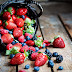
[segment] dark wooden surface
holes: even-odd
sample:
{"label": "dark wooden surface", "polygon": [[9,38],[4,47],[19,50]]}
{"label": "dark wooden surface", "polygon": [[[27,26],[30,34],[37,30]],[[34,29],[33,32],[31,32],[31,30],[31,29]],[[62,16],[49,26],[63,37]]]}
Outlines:
{"label": "dark wooden surface", "polygon": [[[64,20],[67,19],[67,20],[72,18],[72,15],[69,14],[72,13],[72,4],[62,3],[42,3],[43,9],[44,7],[44,11],[43,15],[39,18],[40,23],[40,27],[38,30],[37,35],[41,35],[40,29],[41,28],[44,38],[45,39],[50,40],[54,38],[54,36],[59,35],[62,37],[66,45],[67,46],[63,49],[50,47],[47,48],[53,53],[53,52],[57,52],[62,55],[63,55],[64,60],[63,61],[62,63],[55,63],[55,59],[53,56],[52,60],[54,61],[54,69],[53,67],[54,72],[72,72],[72,51],[71,53],[72,49],[72,42],[67,32],[60,19],[58,15],[61,14],[62,21],[65,23],[69,24],[71,28],[71,26],[72,20],[70,20],[70,24]],[[9,63],[10,60],[8,56],[5,56],[5,55],[1,53],[0,56],[0,72],[16,72],[16,66],[11,66]],[[26,64],[30,64],[30,69],[26,70],[26,72],[34,72],[33,69],[34,65],[34,61],[27,60],[27,61],[23,63],[24,64],[18,66],[19,70],[21,69],[25,69],[24,68]],[[40,71],[38,72],[52,72],[51,68],[49,66],[48,68],[47,62],[45,65],[40,67]],[[60,71],[57,71],[57,69],[60,65],[64,67],[64,70]],[[45,49],[45,48],[40,50],[42,51],[43,53]]]}

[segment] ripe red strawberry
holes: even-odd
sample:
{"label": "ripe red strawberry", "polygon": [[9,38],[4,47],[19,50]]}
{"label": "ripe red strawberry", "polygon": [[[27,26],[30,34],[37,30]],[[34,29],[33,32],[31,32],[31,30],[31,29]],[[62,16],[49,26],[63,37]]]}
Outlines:
{"label": "ripe red strawberry", "polygon": [[0,26],[0,30],[3,29],[4,29],[3,26]]}
{"label": "ripe red strawberry", "polygon": [[45,64],[47,62],[48,58],[47,56],[42,53],[39,53],[35,61],[35,66],[41,66]]}
{"label": "ripe red strawberry", "polygon": [[23,35],[19,37],[18,40],[18,41],[23,43],[24,41],[24,36]]}
{"label": "ripe red strawberry", "polygon": [[32,35],[28,33],[25,33],[24,37],[25,35],[25,39],[28,35],[29,36],[31,40],[32,36]]}
{"label": "ripe red strawberry", "polygon": [[57,37],[54,41],[53,43],[53,47],[62,48],[66,47],[65,46],[65,44],[62,38],[61,37]]}
{"label": "ripe red strawberry", "polygon": [[6,49],[9,50],[11,49],[13,45],[11,44],[7,44]]}
{"label": "ripe red strawberry", "polygon": [[20,30],[24,30],[24,26],[20,28],[22,29]]}
{"label": "ripe red strawberry", "polygon": [[23,31],[19,28],[17,28],[13,30],[13,36],[18,38],[19,37],[23,35]]}
{"label": "ripe red strawberry", "polygon": [[29,49],[27,45],[26,45],[22,47],[20,51],[20,52],[24,52],[24,50],[28,51],[28,49]]}
{"label": "ripe red strawberry", "polygon": [[2,20],[0,20],[0,27],[2,24]]}
{"label": "ripe red strawberry", "polygon": [[22,47],[22,44],[20,43],[16,43],[15,45]]}
{"label": "ripe red strawberry", "polygon": [[11,30],[17,28],[17,26],[13,21],[7,20],[5,23],[6,28],[9,30]]}
{"label": "ripe red strawberry", "polygon": [[30,46],[28,50],[33,50],[35,53],[35,48],[31,46],[31,48]]}
{"label": "ripe red strawberry", "polygon": [[31,60],[36,60],[36,59],[38,55],[38,53],[36,52],[34,53],[32,53],[31,56]]}
{"label": "ripe red strawberry", "polygon": [[12,19],[15,20],[17,17],[14,15],[12,15]]}
{"label": "ripe red strawberry", "polygon": [[16,18],[18,19],[14,19],[16,20],[14,21],[18,27],[20,27],[24,26],[24,20],[21,18]]}
{"label": "ripe red strawberry", "polygon": [[8,13],[9,11],[11,15],[15,14],[15,10],[14,7],[8,7],[7,11],[8,9]]}
{"label": "ripe red strawberry", "polygon": [[8,31],[4,29],[1,29],[1,34],[8,34]]}
{"label": "ripe red strawberry", "polygon": [[20,16],[21,15],[25,15],[27,12],[27,8],[20,8],[18,9],[16,14]]}
{"label": "ripe red strawberry", "polygon": [[27,72],[24,70],[20,70],[17,72]]}
{"label": "ripe red strawberry", "polygon": [[3,42],[8,44],[13,42],[13,36],[10,34],[4,34],[4,36],[3,34],[1,38]]}
{"label": "ripe red strawberry", "polygon": [[11,18],[11,16],[9,12],[4,12],[3,15],[3,19],[7,20]]}
{"label": "ripe red strawberry", "polygon": [[21,53],[17,53],[10,61],[10,64],[14,65],[18,65],[24,63],[25,56],[23,56],[25,55]]}
{"label": "ripe red strawberry", "polygon": [[36,43],[33,42],[35,41],[30,40],[26,41],[26,44],[30,46],[32,46]]}

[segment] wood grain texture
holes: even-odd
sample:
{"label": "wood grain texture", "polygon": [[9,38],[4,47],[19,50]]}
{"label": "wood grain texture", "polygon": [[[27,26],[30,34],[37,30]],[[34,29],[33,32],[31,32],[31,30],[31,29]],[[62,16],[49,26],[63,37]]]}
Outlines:
{"label": "wood grain texture", "polygon": [[70,14],[71,13],[67,14],[61,14],[59,15],[61,20],[62,20],[63,23],[69,34],[72,40],[72,13]]}
{"label": "wood grain texture", "polygon": [[72,59],[71,61],[72,55],[72,51],[71,53],[72,49],[72,45],[70,40],[65,30],[62,25],[57,16],[52,15],[48,16],[50,15],[46,16],[48,15],[44,16],[41,16],[40,19],[40,23],[44,37],[45,39],[50,40],[54,38],[54,36],[60,35],[63,39],[66,45],[67,46],[63,49],[58,48],[48,47],[49,50],[53,53],[54,52],[58,52],[59,55],[60,53],[63,57],[64,58],[62,62],[61,63],[57,63],[55,62],[56,58],[54,57],[51,59],[53,60],[55,64],[53,70],[54,68],[54,72],[60,72],[56,70],[58,69],[57,68],[60,66],[63,66],[64,68],[65,69],[61,71],[64,72],[72,72]]}

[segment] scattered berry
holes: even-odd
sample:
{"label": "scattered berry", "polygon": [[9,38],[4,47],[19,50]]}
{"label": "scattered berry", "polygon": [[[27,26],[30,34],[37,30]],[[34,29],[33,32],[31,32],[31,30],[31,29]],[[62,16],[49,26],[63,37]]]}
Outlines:
{"label": "scattered berry", "polygon": [[0,20],[0,27],[2,24],[2,20]]}
{"label": "scattered berry", "polygon": [[22,15],[22,18],[25,19],[25,17],[26,16]]}
{"label": "scattered berry", "polygon": [[10,54],[10,58],[12,59],[15,55],[16,54]]}
{"label": "scattered berry", "polygon": [[26,36],[26,40],[30,40],[30,37],[28,36]]}
{"label": "scattered berry", "polygon": [[37,47],[35,47],[35,52],[38,52],[39,50],[39,48]]}
{"label": "scattered berry", "polygon": [[17,72],[27,72],[24,70],[20,70]]}
{"label": "scattered berry", "polygon": [[40,69],[37,65],[35,68],[34,66],[34,71],[39,71]]}
{"label": "scattered berry", "polygon": [[2,29],[1,32],[1,34],[8,34],[8,31],[4,29]]}
{"label": "scattered berry", "polygon": [[30,67],[30,65],[28,63],[26,66],[25,64],[25,69],[29,69]]}
{"label": "scattered berry", "polygon": [[59,65],[58,70],[63,70],[63,68],[64,67],[60,66]]}
{"label": "scattered berry", "polygon": [[14,42],[13,40],[12,45],[16,44],[15,40]]}
{"label": "scattered berry", "polygon": [[21,46],[25,46],[27,44],[25,43],[20,43],[23,45]]}
{"label": "scattered berry", "polygon": [[56,52],[54,52],[53,55],[53,57],[57,57],[58,53]]}

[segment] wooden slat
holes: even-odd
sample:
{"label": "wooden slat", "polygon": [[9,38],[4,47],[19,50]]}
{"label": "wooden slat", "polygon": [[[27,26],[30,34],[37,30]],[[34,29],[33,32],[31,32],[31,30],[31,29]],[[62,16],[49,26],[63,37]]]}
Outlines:
{"label": "wooden slat", "polygon": [[[27,61],[20,65],[18,67],[19,70],[23,69],[27,71],[25,72],[34,72],[34,62],[36,61],[27,60]],[[48,67],[47,62],[45,65],[41,66],[39,71],[37,72],[51,72],[51,68]],[[30,66],[30,68],[28,70],[24,69],[26,64],[29,64]],[[38,27],[37,35],[40,35],[41,37],[41,33],[39,28]],[[44,49],[40,49],[41,52],[44,52],[45,51],[45,47]]]}
{"label": "wooden slat", "polygon": [[67,13],[69,14],[61,14],[59,15],[61,20],[62,20],[63,23],[69,34],[72,40],[72,12],[71,14]]}
{"label": "wooden slat", "polygon": [[54,36],[60,35],[63,39],[66,45],[67,46],[63,49],[58,48],[48,47],[49,50],[53,53],[54,52],[58,52],[59,55],[60,53],[63,57],[64,58],[62,62],[60,63],[55,63],[56,58],[54,56],[52,59],[54,62],[54,69],[53,67],[54,72],[58,72],[60,71],[57,71],[57,70],[59,66],[63,66],[64,68],[65,69],[60,72],[71,72],[72,72],[72,62],[71,57],[72,59],[72,52],[71,54],[72,47],[71,42],[64,28],[63,27],[63,26],[59,20],[57,16],[53,15],[49,15],[51,16],[47,15],[46,16],[44,15],[43,17],[43,14],[40,18],[40,23],[44,37],[45,39],[50,40],[54,38]]}

